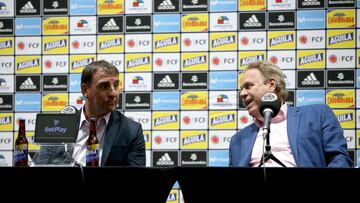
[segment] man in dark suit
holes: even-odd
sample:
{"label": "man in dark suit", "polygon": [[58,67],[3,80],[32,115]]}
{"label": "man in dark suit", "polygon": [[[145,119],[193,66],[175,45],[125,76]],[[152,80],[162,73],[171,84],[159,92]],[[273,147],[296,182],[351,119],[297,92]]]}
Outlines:
{"label": "man in dark suit", "polygon": [[77,163],[85,166],[86,152],[86,141],[89,135],[89,124],[90,118],[96,118],[96,124],[97,136],[100,143],[100,166],[145,166],[145,146],[142,128],[140,124],[124,116],[121,112],[116,109],[119,99],[119,72],[115,66],[103,60],[90,63],[83,69],[81,79],[81,90],[86,99],[83,107],[77,114],[80,120],[79,126],[79,130],[75,147],[67,150],[56,148],[45,148],[40,151],[39,160],[43,163],[53,162],[57,159],[61,160],[65,156]]}
{"label": "man in dark suit", "polygon": [[259,110],[259,104],[262,97],[267,93],[272,93],[278,96],[281,102],[281,107],[279,112],[272,120],[270,126],[271,132],[270,132],[272,155],[283,164],[288,167],[353,167],[353,162],[348,155],[346,142],[340,124],[332,111],[327,105],[323,104],[295,107],[289,106],[286,102],[287,95],[286,86],[283,74],[279,67],[269,62],[258,61],[250,64],[244,71],[240,83],[241,92],[240,96],[244,105],[247,109],[250,115],[255,118],[255,122],[234,135],[231,140],[229,150],[230,162],[230,166],[252,167],[256,167],[264,164],[271,167],[276,167],[282,165],[271,159],[264,163],[262,157],[264,150],[263,125],[264,119]]}

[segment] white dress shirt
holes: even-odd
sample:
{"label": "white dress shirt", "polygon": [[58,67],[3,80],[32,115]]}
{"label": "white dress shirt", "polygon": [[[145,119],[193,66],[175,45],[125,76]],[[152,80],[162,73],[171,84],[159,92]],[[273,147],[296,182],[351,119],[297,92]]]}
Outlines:
{"label": "white dress shirt", "polygon": [[[74,160],[83,165],[84,166],[86,166],[86,142],[89,136],[90,122],[86,120],[86,118],[84,114],[84,108],[82,108],[81,112],[79,129],[77,138],[76,143],[74,149],[73,156]],[[111,112],[109,112],[97,120],[96,125],[96,134],[99,141],[99,163],[101,166],[101,160],[103,149],[103,142],[106,132],[106,127],[108,123],[110,116]]]}

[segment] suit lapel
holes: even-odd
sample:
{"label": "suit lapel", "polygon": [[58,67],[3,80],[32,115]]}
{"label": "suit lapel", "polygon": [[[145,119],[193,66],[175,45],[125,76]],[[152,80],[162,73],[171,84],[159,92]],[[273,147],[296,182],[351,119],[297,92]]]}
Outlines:
{"label": "suit lapel", "polygon": [[116,136],[116,133],[119,126],[120,125],[118,116],[116,112],[117,111],[115,111],[111,113],[108,124],[106,129],[106,133],[104,138],[103,149],[101,164],[103,167],[108,157]]}
{"label": "suit lapel", "polygon": [[300,164],[299,160],[298,147],[298,135],[299,121],[301,114],[297,109],[291,106],[288,106],[287,119],[287,131],[289,142],[296,164],[298,165]]}
{"label": "suit lapel", "polygon": [[246,134],[246,138],[245,136],[243,144],[242,147],[242,149],[247,150],[242,152],[244,152],[247,153],[245,157],[247,157],[246,163],[250,163],[251,160],[252,150],[254,146],[257,135],[259,128],[254,124],[253,123],[251,129],[250,133]]}

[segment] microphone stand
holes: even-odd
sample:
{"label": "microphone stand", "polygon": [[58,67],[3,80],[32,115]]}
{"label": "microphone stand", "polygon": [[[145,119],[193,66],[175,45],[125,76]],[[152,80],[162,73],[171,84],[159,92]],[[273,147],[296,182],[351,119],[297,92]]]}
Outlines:
{"label": "microphone stand", "polygon": [[266,140],[265,151],[261,158],[260,162],[261,163],[257,166],[260,167],[264,164],[265,166],[265,162],[266,162],[270,159],[274,161],[283,167],[286,167],[282,162],[273,155],[271,151],[270,140],[269,136],[270,134],[270,127],[269,125],[269,129],[265,128],[263,130],[263,136],[265,136]]}

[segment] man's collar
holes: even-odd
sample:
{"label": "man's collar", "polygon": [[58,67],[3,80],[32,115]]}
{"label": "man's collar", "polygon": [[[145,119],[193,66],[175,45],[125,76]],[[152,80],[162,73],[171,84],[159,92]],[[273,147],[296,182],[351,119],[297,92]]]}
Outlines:
{"label": "man's collar", "polygon": [[[281,107],[279,112],[273,119],[272,117],[271,123],[279,123],[283,121],[287,118],[287,112],[288,106],[287,108],[287,103],[285,102]],[[255,123],[258,128],[261,128],[263,126],[263,122],[258,119],[255,119]]]}
{"label": "man's collar", "polygon": [[[81,107],[81,111],[80,122],[79,129],[81,128],[83,124],[89,122],[86,119],[85,112],[84,114],[85,107],[84,105],[82,109]],[[97,120],[97,126],[101,120],[104,119],[105,121],[106,127],[108,123],[110,118],[111,112],[108,112],[108,113],[104,115]]]}
{"label": "man's collar", "polygon": [[84,112],[85,107],[84,105],[82,109],[81,107],[80,121],[79,129],[81,129],[85,122],[86,124],[87,122]]}

